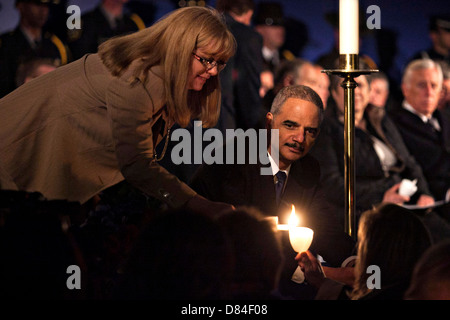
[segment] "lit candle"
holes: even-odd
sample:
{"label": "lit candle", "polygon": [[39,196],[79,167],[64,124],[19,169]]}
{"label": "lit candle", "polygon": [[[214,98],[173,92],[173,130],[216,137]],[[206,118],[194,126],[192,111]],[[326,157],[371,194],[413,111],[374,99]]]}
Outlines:
{"label": "lit candle", "polygon": [[292,205],[292,209],[290,217],[287,224],[278,224],[277,230],[282,230],[289,231],[289,237],[291,244],[293,248],[296,252],[303,252],[307,251],[312,241],[314,233],[312,229],[305,227],[298,227],[299,219],[296,214],[294,205]]}
{"label": "lit candle", "polygon": [[359,5],[358,0],[340,0],[339,5],[339,44],[340,54],[359,54]]}
{"label": "lit candle", "polygon": [[311,244],[313,237],[314,233],[312,229],[305,227],[293,227],[289,229],[289,236],[291,244],[294,250],[295,251],[300,253],[308,250]]}

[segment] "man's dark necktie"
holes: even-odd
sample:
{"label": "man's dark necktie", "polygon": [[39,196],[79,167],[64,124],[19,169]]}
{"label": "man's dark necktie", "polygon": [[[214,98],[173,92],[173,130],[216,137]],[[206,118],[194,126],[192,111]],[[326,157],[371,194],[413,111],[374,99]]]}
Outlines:
{"label": "man's dark necktie", "polygon": [[427,119],[427,122],[425,122],[426,126],[428,129],[435,137],[439,139],[440,132],[438,131],[430,119]]}
{"label": "man's dark necktie", "polygon": [[276,174],[277,180],[276,185],[275,183],[276,195],[277,204],[279,204],[281,199],[282,194],[284,185],[287,177],[286,173],[282,171],[278,171]]}

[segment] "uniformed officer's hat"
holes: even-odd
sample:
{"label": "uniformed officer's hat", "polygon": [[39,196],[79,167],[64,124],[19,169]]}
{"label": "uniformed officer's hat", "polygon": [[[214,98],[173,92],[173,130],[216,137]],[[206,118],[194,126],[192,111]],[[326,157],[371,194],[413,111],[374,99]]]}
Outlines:
{"label": "uniformed officer's hat", "polygon": [[255,19],[254,21],[255,25],[281,26],[285,25],[284,24],[283,9],[280,3],[276,2],[262,2],[258,4],[255,14]]}
{"label": "uniformed officer's hat", "polygon": [[16,6],[18,3],[33,3],[38,4],[49,5],[53,4],[56,5],[60,3],[60,0],[16,0],[15,2]]}
{"label": "uniformed officer's hat", "polygon": [[450,32],[450,15],[446,14],[448,15],[436,15],[431,17],[430,20],[430,26],[429,26],[431,31],[437,31],[439,27],[440,28],[443,29],[448,32]]}

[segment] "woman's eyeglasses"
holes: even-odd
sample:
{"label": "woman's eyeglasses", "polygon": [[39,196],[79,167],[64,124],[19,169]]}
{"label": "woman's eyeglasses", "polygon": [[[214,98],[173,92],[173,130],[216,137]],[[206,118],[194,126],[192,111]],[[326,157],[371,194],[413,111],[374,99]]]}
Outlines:
{"label": "woman's eyeglasses", "polygon": [[219,72],[225,68],[226,64],[225,62],[220,61],[216,61],[212,59],[209,59],[203,58],[194,53],[192,53],[195,58],[201,63],[203,64],[203,65],[207,70],[208,71],[214,68],[215,67],[217,67],[217,71]]}

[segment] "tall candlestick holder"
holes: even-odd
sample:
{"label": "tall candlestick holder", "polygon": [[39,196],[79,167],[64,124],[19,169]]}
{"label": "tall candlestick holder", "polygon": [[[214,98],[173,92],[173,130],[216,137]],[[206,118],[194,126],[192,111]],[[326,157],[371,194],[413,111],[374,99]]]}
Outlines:
{"label": "tall candlestick holder", "polygon": [[361,75],[366,75],[371,73],[378,72],[378,70],[363,70],[359,69],[359,58],[358,54],[340,54],[339,59],[339,69],[327,70],[321,70],[329,75],[336,75],[344,79],[340,86],[344,88],[344,155],[345,175],[344,179],[345,183],[345,206],[344,219],[345,223],[344,228],[346,233],[355,240],[357,235],[356,224],[355,187],[354,145],[355,120],[354,113],[354,91],[357,85],[355,78]]}

